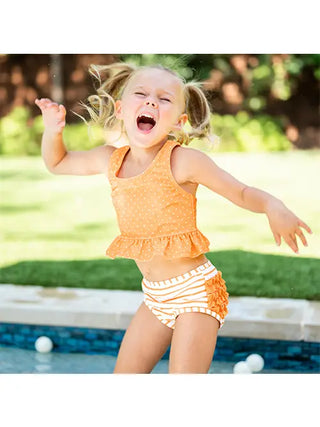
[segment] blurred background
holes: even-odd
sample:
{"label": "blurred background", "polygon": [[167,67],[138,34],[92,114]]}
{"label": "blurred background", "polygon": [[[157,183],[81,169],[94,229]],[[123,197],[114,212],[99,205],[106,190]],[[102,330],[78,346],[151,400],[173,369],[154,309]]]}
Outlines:
{"label": "blurred background", "polygon": [[88,72],[89,65],[124,61],[138,65],[159,63],[176,71],[187,80],[203,80],[205,91],[212,108],[211,118],[214,132],[221,142],[214,149],[202,141],[193,140],[189,146],[206,151],[218,165],[242,182],[269,192],[283,201],[293,212],[310,226],[314,234],[304,232],[310,246],[305,247],[298,241],[300,253],[297,257],[284,242],[280,247],[276,246],[266,216],[239,208],[202,185],[197,190],[198,208],[197,223],[200,230],[209,238],[211,245],[207,257],[226,274],[230,294],[315,299],[320,299],[319,236],[320,195],[319,186],[320,145],[319,106],[320,54],[167,54],[111,54],[1,54],[0,59],[0,137],[1,215],[0,230],[1,272],[0,283],[32,284],[46,286],[65,286],[128,289],[140,290],[140,273],[132,260],[120,259],[111,260],[105,256],[105,249],[119,233],[107,179],[104,175],[88,176],[53,175],[46,168],[41,156],[42,118],[34,102],[36,98],[47,97],[65,105],[67,110],[67,123],[64,133],[64,141],[68,150],[86,150],[106,142],[106,136],[99,127],[88,133],[89,128],[75,113],[89,117],[79,103],[93,93],[96,82]]}
{"label": "blurred background", "polygon": [[88,71],[89,64],[108,64],[118,61],[125,61],[140,65],[159,63],[174,69],[187,80],[200,80],[205,82],[204,86],[213,111],[212,122],[215,134],[221,138],[220,151],[282,151],[296,149],[305,149],[320,148],[319,103],[320,55],[312,54],[248,54],[238,55],[202,54],[168,55],[146,54],[115,55],[85,54],[10,54],[6,55],[2,54],[0,58],[0,155],[40,155],[42,123],[38,108],[34,103],[35,98],[48,97],[59,103],[64,103],[68,112],[65,139],[70,149],[88,149],[103,142],[104,136],[97,130],[92,138],[88,138],[87,126],[72,111],[81,114],[86,114],[78,102],[94,92],[94,82]]}

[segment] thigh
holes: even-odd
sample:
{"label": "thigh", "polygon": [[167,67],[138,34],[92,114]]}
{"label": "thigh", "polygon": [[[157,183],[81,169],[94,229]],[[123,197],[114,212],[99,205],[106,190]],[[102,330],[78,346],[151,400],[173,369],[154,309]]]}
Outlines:
{"label": "thigh", "polygon": [[123,338],[119,351],[114,371],[114,373],[150,373],[154,367],[161,358],[169,346],[172,336],[173,330],[162,323],[160,321],[143,302],[132,320]]}
{"label": "thigh", "polygon": [[181,314],[177,317],[172,339],[169,361],[169,373],[207,373],[211,364],[215,348],[218,330],[220,325],[217,319],[207,314],[195,312]]}

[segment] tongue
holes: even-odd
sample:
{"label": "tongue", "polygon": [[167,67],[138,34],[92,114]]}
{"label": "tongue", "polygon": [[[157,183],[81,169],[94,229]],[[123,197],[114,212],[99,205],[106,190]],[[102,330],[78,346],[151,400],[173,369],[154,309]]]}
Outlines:
{"label": "tongue", "polygon": [[139,129],[142,130],[147,131],[152,129],[153,127],[154,126],[150,123],[146,123],[140,122],[138,125]]}

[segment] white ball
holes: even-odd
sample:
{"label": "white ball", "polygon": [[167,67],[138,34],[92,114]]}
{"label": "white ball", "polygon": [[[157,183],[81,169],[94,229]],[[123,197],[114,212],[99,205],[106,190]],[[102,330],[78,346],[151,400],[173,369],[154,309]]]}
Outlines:
{"label": "white ball", "polygon": [[51,351],[53,347],[53,344],[51,339],[45,336],[41,336],[36,340],[35,345],[36,350],[41,353],[47,353]]}
{"label": "white ball", "polygon": [[264,366],[264,361],[263,357],[258,354],[251,354],[246,358],[246,362],[252,372],[258,372],[262,370]]}
{"label": "white ball", "polygon": [[233,373],[236,374],[251,374],[251,371],[247,363],[243,361],[240,361],[235,364],[233,368]]}

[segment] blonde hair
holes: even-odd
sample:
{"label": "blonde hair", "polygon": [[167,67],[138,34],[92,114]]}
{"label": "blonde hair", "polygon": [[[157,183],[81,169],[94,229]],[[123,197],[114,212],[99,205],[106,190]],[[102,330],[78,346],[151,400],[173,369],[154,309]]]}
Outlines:
{"label": "blonde hair", "polygon": [[[115,101],[120,99],[127,84],[133,75],[142,70],[147,69],[158,69],[166,71],[178,78],[183,85],[185,101],[185,109],[191,129],[187,131],[183,129],[179,131],[174,131],[168,135],[175,139],[181,144],[187,145],[195,138],[205,138],[214,144],[216,136],[212,134],[210,122],[210,106],[206,97],[201,87],[203,83],[194,81],[186,83],[184,79],[170,69],[158,64],[143,66],[135,66],[120,62],[107,65],[90,65],[89,69],[89,73],[98,80],[99,86],[96,90],[97,94],[91,95],[87,98],[89,106],[82,102],[79,103],[88,111],[91,118],[91,122],[100,125],[104,128],[111,129],[119,125],[119,121],[115,115]],[[90,124],[81,116],[74,112],[78,116],[90,126]],[[121,120],[121,134],[125,131],[123,127],[123,123]]]}

